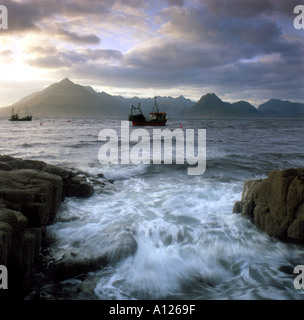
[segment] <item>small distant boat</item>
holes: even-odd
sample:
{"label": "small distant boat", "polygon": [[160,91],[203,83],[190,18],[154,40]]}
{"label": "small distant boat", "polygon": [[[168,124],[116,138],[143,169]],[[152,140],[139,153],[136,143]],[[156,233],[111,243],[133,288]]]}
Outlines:
{"label": "small distant boat", "polygon": [[30,121],[32,120],[32,116],[28,110],[26,106],[25,107],[25,115],[22,117],[19,116],[19,111],[16,113],[14,112],[14,108],[12,108],[12,111],[11,116],[9,120],[12,121]]}
{"label": "small distant boat", "polygon": [[153,109],[151,113],[150,114],[150,120],[147,120],[143,114],[141,108],[140,104],[139,102],[138,107],[131,106],[131,113],[129,116],[129,121],[132,121],[132,125],[135,126],[163,126],[166,124],[167,120],[167,116],[165,112],[160,112],[158,106],[155,96],[155,100]]}

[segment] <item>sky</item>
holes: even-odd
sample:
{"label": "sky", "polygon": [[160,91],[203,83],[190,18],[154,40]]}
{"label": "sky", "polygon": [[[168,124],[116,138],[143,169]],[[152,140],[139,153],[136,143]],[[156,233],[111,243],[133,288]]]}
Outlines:
{"label": "sky", "polygon": [[295,29],[293,20],[299,15],[294,13],[294,8],[304,0],[117,0],[0,0],[0,4],[6,6],[8,13],[8,29],[0,29],[0,106],[7,106],[34,92],[42,90],[53,83],[58,82],[67,77],[75,83],[92,86],[96,91],[104,91],[112,95],[151,97],[156,95],[177,97],[181,95],[194,101],[198,101],[202,95],[212,92],[218,95],[222,100],[230,102],[245,100],[256,106],[273,98],[304,103],[304,29]]}

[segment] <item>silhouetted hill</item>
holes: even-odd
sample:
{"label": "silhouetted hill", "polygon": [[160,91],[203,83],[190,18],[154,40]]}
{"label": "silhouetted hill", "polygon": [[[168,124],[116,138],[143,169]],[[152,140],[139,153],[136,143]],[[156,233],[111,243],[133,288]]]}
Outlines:
{"label": "silhouetted hill", "polygon": [[[103,92],[96,92],[91,86],[83,86],[74,83],[67,78],[58,83],[54,83],[42,91],[31,94],[12,105],[0,109],[0,117],[10,117],[12,106],[17,111],[23,112],[25,104],[34,118],[45,117],[109,117],[121,119],[127,119],[132,104],[136,106],[140,103],[144,114],[148,116],[152,110],[154,103],[154,98],[125,98],[121,96],[113,96]],[[273,99],[261,105],[257,109],[249,103],[245,101],[239,101],[235,103],[229,103],[223,101],[213,93],[208,93],[200,98],[200,100],[196,103],[182,95],[177,98],[169,97],[156,97],[160,112],[167,112],[168,118],[181,117],[210,118],[237,118],[260,117],[304,117],[304,104]]]}
{"label": "silhouetted hill", "polygon": [[66,78],[59,82],[53,84],[41,91],[30,95],[22,99],[18,102],[6,108],[0,108],[1,116],[5,113],[9,115],[13,106],[15,110],[22,109],[26,105],[30,112],[36,117],[48,116],[49,117],[104,117],[127,116],[128,111],[124,105],[119,100],[104,92],[98,93],[94,91],[91,87],[85,87],[74,83]]}
{"label": "silhouetted hill", "polygon": [[240,101],[232,104],[227,102],[224,102],[213,93],[209,93],[201,97],[201,98],[193,107],[189,109],[188,116],[191,117],[214,118],[222,118],[231,117],[235,118],[242,117],[246,118],[247,117],[260,117],[260,113],[256,108],[247,102],[243,101]]}
{"label": "silhouetted hill", "polygon": [[261,104],[258,109],[264,117],[304,117],[304,104],[302,103],[298,103],[276,99],[271,99],[265,103]]}
{"label": "silhouetted hill", "polygon": [[[163,97],[157,96],[157,103],[159,107],[159,111],[167,113],[169,117],[174,117],[183,116],[189,109],[189,108],[193,106],[195,102],[189,99],[187,99],[183,96],[179,96],[178,98],[168,97]],[[137,107],[140,102],[141,108],[143,113],[147,116],[151,112],[155,102],[155,98],[141,98],[137,97],[129,98],[125,98],[121,96],[116,97],[123,103],[127,105],[130,110],[131,104]]]}

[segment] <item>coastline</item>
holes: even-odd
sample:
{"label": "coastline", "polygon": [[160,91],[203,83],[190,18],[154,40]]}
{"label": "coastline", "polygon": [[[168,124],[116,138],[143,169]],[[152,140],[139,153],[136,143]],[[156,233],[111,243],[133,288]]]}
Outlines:
{"label": "coastline", "polygon": [[8,290],[0,290],[0,299],[22,299],[32,288],[35,271],[42,262],[41,250],[46,234],[46,226],[52,224],[55,219],[58,210],[65,197],[74,197],[83,198],[90,197],[94,192],[93,184],[98,182],[82,172],[50,165],[42,161],[34,160],[25,160],[4,155],[0,155],[0,265],[6,266],[8,273]]}
{"label": "coastline", "polygon": [[266,179],[252,180],[245,180],[241,200],[235,203],[233,209],[233,213],[240,213],[244,216],[249,218],[253,222],[256,227],[270,236],[274,237],[286,242],[292,242],[302,244],[304,243],[304,168],[291,168],[287,169],[275,170],[270,171]]}
{"label": "coastline", "polygon": [[[101,176],[94,177],[74,169],[50,165],[42,161],[34,160],[26,160],[0,154],[0,265],[7,266],[9,286],[8,290],[0,290],[0,300],[22,300],[36,287],[51,279],[60,280],[91,271],[107,263],[106,257],[100,256],[94,260],[82,259],[81,255],[76,258],[67,259],[52,265],[45,269],[46,257],[43,250],[47,251],[50,239],[46,238],[46,227],[54,222],[59,208],[66,197],[88,198],[93,195],[95,186],[99,185],[102,189],[106,183],[112,183]],[[244,181],[243,191],[241,200],[236,202],[233,209],[233,213],[239,213],[248,218],[263,232],[284,242],[294,242],[302,245],[304,241],[303,223],[304,191],[303,183],[304,169],[294,169],[274,170],[270,172],[268,178],[264,179]],[[37,277],[37,270],[45,272],[45,279]],[[37,294],[33,299],[44,299]],[[130,247],[136,249],[133,244],[129,242]]]}

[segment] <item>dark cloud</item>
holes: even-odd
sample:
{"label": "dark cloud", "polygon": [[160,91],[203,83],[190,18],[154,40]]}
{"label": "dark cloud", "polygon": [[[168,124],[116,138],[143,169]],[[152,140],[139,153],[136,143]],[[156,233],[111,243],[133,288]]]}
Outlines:
{"label": "dark cloud", "polygon": [[99,37],[93,34],[83,35],[78,34],[74,32],[69,31],[64,29],[58,29],[57,34],[57,36],[61,37],[66,40],[74,43],[91,44],[99,44],[101,40]]}
{"label": "dark cloud", "polygon": [[94,50],[90,49],[86,49],[85,52],[86,58],[89,60],[105,60],[114,61],[121,60],[123,56],[121,52],[117,50],[107,49],[96,49]]}
{"label": "dark cloud", "polygon": [[169,88],[185,86],[193,88],[216,88],[219,93],[240,96],[244,91],[250,97],[252,93],[265,99],[276,97],[284,99],[304,99],[301,87],[303,83],[303,53],[304,46],[300,39],[293,41],[284,36],[284,30],[277,21],[264,14],[259,16],[259,12],[265,13],[267,3],[258,2],[255,6],[247,8],[246,18],[236,13],[233,19],[229,16],[220,16],[214,12],[206,11],[206,7],[196,8],[168,8],[162,11],[163,18],[166,22],[161,29],[162,38],[151,40],[144,46],[138,46],[123,56],[119,68],[103,65],[94,64],[94,67],[85,70],[81,65],[76,68],[78,74],[83,74],[99,81],[105,85],[118,86],[127,82],[129,87],[156,87]]}
{"label": "dark cloud", "polygon": [[272,10],[273,6],[271,0],[256,0],[252,1],[246,0],[202,0],[202,3],[206,5],[211,12],[225,16],[242,17],[247,17],[245,18],[251,17],[256,15],[260,15],[266,12],[267,13]]}
{"label": "dark cloud", "polygon": [[235,53],[235,46],[237,46],[237,51],[239,56],[245,55],[247,57],[265,52],[269,52],[283,49],[284,46],[289,44],[281,38],[282,31],[275,21],[270,20],[260,17],[253,19],[245,19],[236,17],[232,19],[228,17],[220,17],[214,14],[207,12],[202,8],[201,10],[193,9],[172,9],[164,12],[165,16],[169,21],[163,28],[163,33],[167,34],[172,37],[183,40],[189,43],[188,48],[199,43],[206,47],[214,47],[218,54],[230,55],[229,48]]}
{"label": "dark cloud", "polygon": [[37,31],[41,30],[37,23],[45,16],[45,12],[34,6],[31,6],[27,3],[11,1],[12,0],[2,0],[1,4],[6,6],[8,10],[8,26],[9,32],[26,32],[30,30]]}
{"label": "dark cloud", "polygon": [[185,2],[183,1],[185,0],[167,0],[168,4],[171,6],[183,6]]}
{"label": "dark cloud", "polygon": [[215,55],[212,49],[198,44],[194,44],[190,47],[186,45],[183,41],[161,41],[153,45],[153,51],[151,47],[145,48],[140,48],[129,53],[124,56],[123,62],[124,66],[138,69],[142,69],[146,71],[149,69],[157,70],[161,73],[167,72],[169,76],[175,70],[182,70],[186,72],[188,68],[202,69],[225,63],[218,55]]}
{"label": "dark cloud", "polygon": [[249,18],[257,16],[266,15],[270,18],[278,14],[292,16],[294,7],[299,4],[298,0],[238,0],[201,0],[202,4],[207,6],[208,9],[212,12],[218,14],[222,16],[239,17]]}
{"label": "dark cloud", "polygon": [[57,50],[55,45],[47,45],[43,46],[33,45],[31,46],[24,51],[28,54],[34,54],[39,56],[40,55],[53,55],[57,53]]}
{"label": "dark cloud", "polygon": [[[244,5],[250,2],[242,0],[243,1],[204,1],[205,4],[213,5],[209,12],[204,5],[200,8],[169,8],[163,11],[164,18],[167,22],[162,29],[162,33],[170,36],[176,43],[182,39],[184,46],[180,45],[179,52],[174,56],[177,68],[184,65],[186,75],[191,73],[192,77],[188,77],[188,84],[199,83],[203,86],[213,85],[219,88],[232,87],[236,90],[243,87],[250,87],[257,90],[263,87],[268,88],[268,92],[272,90],[281,90],[285,92],[290,89],[294,92],[295,85],[303,84],[304,80],[303,65],[303,59],[304,45],[303,38],[294,41],[285,36],[284,29],[279,20],[274,19],[271,15],[266,14],[275,5],[270,1],[252,1],[248,7]],[[170,60],[170,52],[168,43],[161,48],[157,48],[159,61],[165,62],[159,70],[165,70],[166,60]],[[150,59],[148,49],[144,61],[149,62],[155,60],[155,52],[151,52],[152,59]],[[283,1],[276,1],[277,12],[283,12]],[[273,56],[279,57],[279,62],[270,61]],[[304,98],[302,91],[298,91],[298,97]],[[181,77],[181,84],[186,81],[185,77]],[[137,65],[135,60],[132,65]],[[164,60],[160,59],[163,54]],[[187,66],[185,61],[190,62]]]}
{"label": "dark cloud", "polygon": [[[303,61],[304,44],[303,33],[297,33],[293,27],[293,8],[300,3],[296,0],[168,0],[161,5],[159,0],[148,2],[140,0],[92,0],[88,1],[78,0],[69,1],[65,0],[49,1],[30,0],[23,2],[5,0],[3,4],[8,6],[9,14],[9,28],[14,32],[31,31],[48,35],[54,44],[32,44],[26,53],[32,56],[26,60],[30,65],[41,68],[47,68],[53,71],[68,70],[71,77],[89,79],[99,84],[120,87],[147,88],[152,87],[172,88],[177,87],[198,88],[215,88],[215,92],[221,94],[250,95],[259,93],[265,98],[277,97],[304,100],[302,86],[304,82]],[[122,39],[126,28],[142,36],[149,35],[142,43],[136,42],[131,49],[124,53],[118,50],[120,44],[113,35],[113,42],[116,47],[101,48],[103,35],[102,31],[109,34],[119,29],[122,33],[119,39]],[[150,27],[147,33],[141,34],[143,29]],[[60,38],[60,46],[55,41]],[[159,11],[152,5],[158,5]],[[102,28],[98,22],[103,22]]]}
{"label": "dark cloud", "polygon": [[37,68],[48,69],[53,69],[68,68],[72,66],[72,64],[68,61],[60,56],[58,55],[48,55],[50,56],[37,57],[39,58],[32,59],[28,59],[27,62],[30,66]]}
{"label": "dark cloud", "polygon": [[[39,31],[53,23],[50,21],[45,26],[44,22],[50,19],[60,16],[64,19],[67,18],[74,18],[79,17],[85,21],[91,17],[100,20],[109,17],[113,14],[112,8],[119,12],[119,8],[142,8],[145,6],[144,1],[138,0],[130,0],[126,1],[122,0],[115,0],[111,1],[105,0],[89,0],[85,1],[81,0],[75,0],[71,1],[65,0],[43,1],[39,0],[31,0],[20,2],[12,0],[2,0],[1,4],[6,6],[8,10],[9,20],[9,28],[10,32],[18,32]],[[86,38],[81,36],[78,39],[77,34],[65,35],[77,41],[86,40]],[[93,37],[93,41],[97,41],[97,39]]]}
{"label": "dark cloud", "polygon": [[36,46],[32,46],[26,53],[34,56],[26,61],[31,66],[38,68],[50,69],[73,68],[79,67],[88,68],[93,61],[97,61],[102,64],[113,62],[120,60],[122,56],[121,52],[116,50],[98,49],[86,49],[77,51],[71,50],[66,50],[62,49],[58,50],[54,47],[49,47],[41,48]]}

